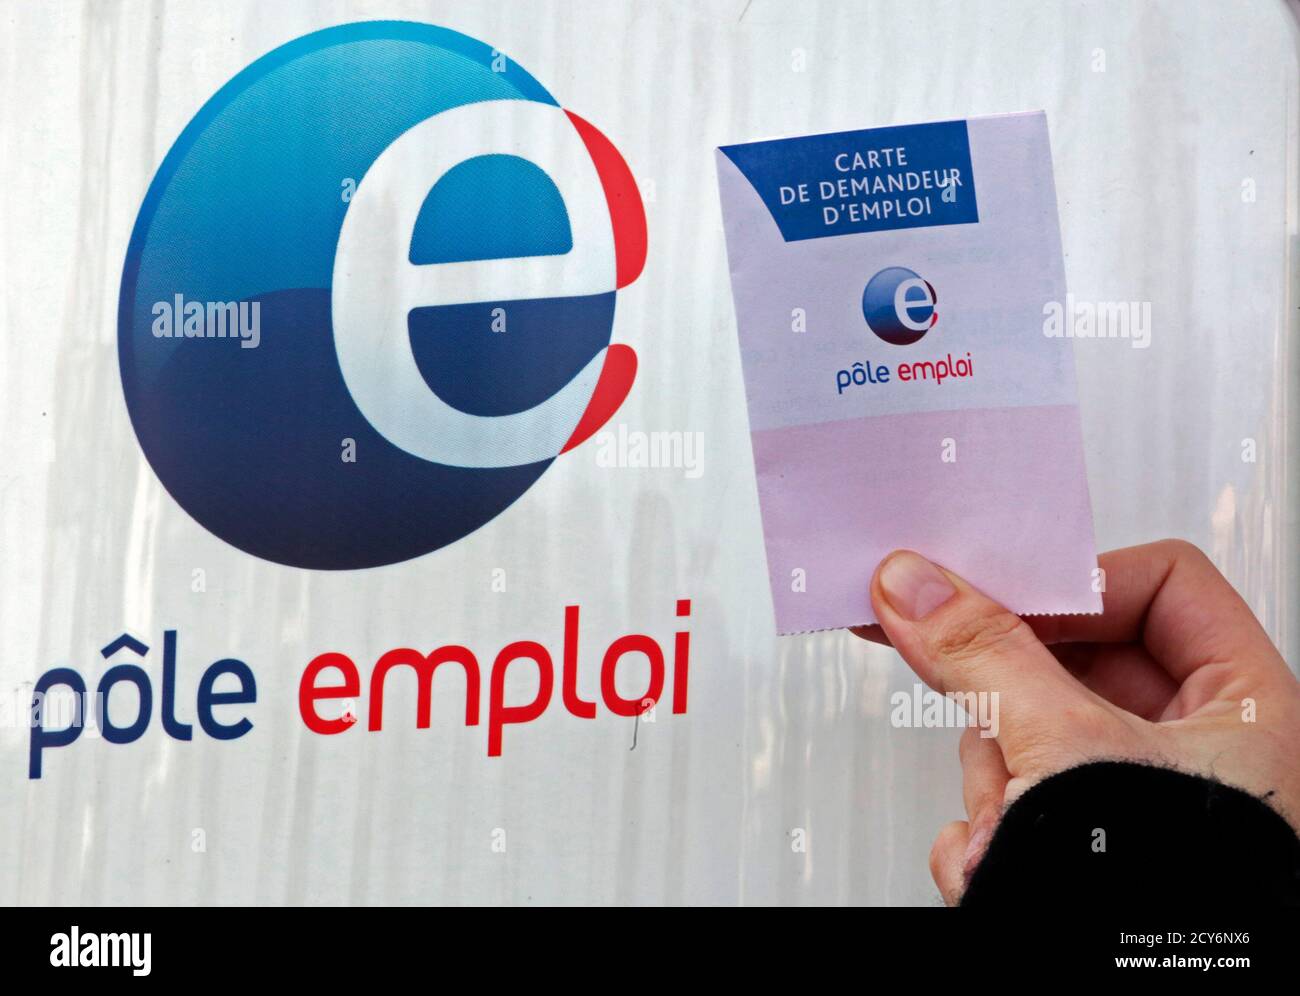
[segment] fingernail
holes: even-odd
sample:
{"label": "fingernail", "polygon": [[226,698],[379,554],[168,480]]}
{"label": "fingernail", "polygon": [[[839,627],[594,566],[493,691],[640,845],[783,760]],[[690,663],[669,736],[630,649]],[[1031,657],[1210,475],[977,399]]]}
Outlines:
{"label": "fingernail", "polygon": [[940,570],[922,557],[909,551],[902,551],[891,556],[882,567],[879,580],[882,589],[890,605],[904,618],[915,621],[923,618],[956,594],[956,589]]}

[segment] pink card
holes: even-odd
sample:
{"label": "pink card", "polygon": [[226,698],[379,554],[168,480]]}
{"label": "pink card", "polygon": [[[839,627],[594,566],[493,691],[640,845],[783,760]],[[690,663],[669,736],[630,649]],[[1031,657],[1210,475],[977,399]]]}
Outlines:
{"label": "pink card", "polygon": [[1100,612],[1101,602],[1070,339],[1046,335],[1044,317],[1053,302],[1065,302],[1065,283],[1046,117],[1040,112],[774,140],[719,148],[717,163],[769,571],[778,632],[786,634],[875,622],[867,591],[875,566],[893,549],[911,548],[947,567],[1020,614]]}

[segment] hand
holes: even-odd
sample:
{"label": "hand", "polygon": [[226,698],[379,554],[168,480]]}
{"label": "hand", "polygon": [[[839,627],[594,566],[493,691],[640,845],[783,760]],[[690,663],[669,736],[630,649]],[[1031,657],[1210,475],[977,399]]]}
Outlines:
{"label": "hand", "polygon": [[959,744],[967,819],[943,827],[930,853],[931,872],[947,904],[957,903],[1005,808],[1030,785],[1059,771],[1094,760],[1135,760],[1211,777],[1263,797],[1295,827],[1300,811],[1300,685],[1243,600],[1199,549],[1183,541],[1168,540],[1100,555],[1106,584],[1101,615],[1018,617],[955,576],[909,551],[894,552],[879,565],[871,584],[871,599],[880,625],[854,629],[863,638],[892,645],[923,681],[938,692],[997,693],[997,737],[981,737],[977,728],[967,727]]}

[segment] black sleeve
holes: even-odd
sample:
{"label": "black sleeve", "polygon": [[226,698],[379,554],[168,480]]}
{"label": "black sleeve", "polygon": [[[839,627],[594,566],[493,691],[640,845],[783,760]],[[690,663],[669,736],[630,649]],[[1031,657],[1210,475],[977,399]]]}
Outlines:
{"label": "black sleeve", "polygon": [[1087,764],[1055,775],[1030,788],[1008,808],[960,903],[964,906],[1037,903],[1041,906],[1112,906],[1134,900],[1173,902],[1300,906],[1300,839],[1288,823],[1262,799],[1214,780],[1142,764],[1110,761]]}

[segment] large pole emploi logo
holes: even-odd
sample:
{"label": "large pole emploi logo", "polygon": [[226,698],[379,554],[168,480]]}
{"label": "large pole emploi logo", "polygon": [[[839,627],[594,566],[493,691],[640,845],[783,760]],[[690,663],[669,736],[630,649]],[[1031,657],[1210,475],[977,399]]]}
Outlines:
{"label": "large pole emploi logo", "polygon": [[445,28],[405,22],[370,22],[330,28],[285,44],[246,68],[205,104],[167,154],[144,199],[128,249],[119,304],[119,355],[126,402],[142,449],[167,490],[197,521],[230,544],[262,558],[304,568],[352,569],[398,562],[445,546],[483,525],[521,496],[558,455],[580,444],[610,418],[629,392],[637,366],[632,349],[611,342],[616,291],[639,276],[646,252],[645,216],[634,179],[618,151],[594,126],[562,108],[532,76],[489,46]]}

